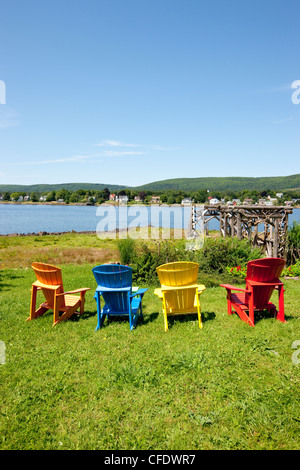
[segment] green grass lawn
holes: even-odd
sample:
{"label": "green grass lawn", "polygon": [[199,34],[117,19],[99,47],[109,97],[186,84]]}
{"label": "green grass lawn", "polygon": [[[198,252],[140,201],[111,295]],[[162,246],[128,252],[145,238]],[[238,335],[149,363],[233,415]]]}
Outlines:
{"label": "green grass lawn", "polygon": [[51,312],[31,322],[26,322],[29,312],[31,282],[35,280],[32,268],[3,269],[0,274],[1,301],[0,306],[0,340],[4,342],[6,350],[5,363],[0,365],[0,449],[93,449],[116,450],[277,449],[298,449],[300,416],[299,373],[300,365],[292,361],[292,343],[300,339],[300,280],[285,280],[285,303],[287,323],[283,324],[263,314],[258,318],[254,329],[245,324],[235,315],[229,316],[226,312],[226,290],[219,287],[208,288],[201,297],[203,329],[199,330],[196,315],[177,317],[169,322],[169,333],[164,332],[161,302],[153,293],[153,285],[144,296],[144,321],[139,321],[136,330],[130,331],[128,322],[116,320],[105,324],[102,330],[96,332],[96,305],[93,295],[96,286],[91,269],[95,264],[66,264],[61,266],[66,290],[82,287],[92,287],[86,297],[85,314],[53,327]]}

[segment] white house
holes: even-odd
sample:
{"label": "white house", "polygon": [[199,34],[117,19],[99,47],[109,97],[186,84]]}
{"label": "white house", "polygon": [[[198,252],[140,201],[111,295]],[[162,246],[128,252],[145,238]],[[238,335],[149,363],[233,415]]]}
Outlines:
{"label": "white house", "polygon": [[182,205],[191,205],[193,202],[194,201],[190,198],[184,198],[181,202]]}
{"label": "white house", "polygon": [[253,201],[251,198],[245,198],[243,202],[243,205],[252,205]]}
{"label": "white house", "polygon": [[118,201],[120,202],[118,203],[122,203],[124,204],[128,202],[128,196],[126,195],[120,195],[122,196],[119,196],[115,199]]}
{"label": "white house", "polygon": [[274,198],[268,197],[268,200],[266,201],[266,205],[272,205],[276,204],[278,200],[276,199],[278,198]]}
{"label": "white house", "polygon": [[209,202],[211,203],[209,204],[218,204],[221,202],[216,198],[211,198]]}

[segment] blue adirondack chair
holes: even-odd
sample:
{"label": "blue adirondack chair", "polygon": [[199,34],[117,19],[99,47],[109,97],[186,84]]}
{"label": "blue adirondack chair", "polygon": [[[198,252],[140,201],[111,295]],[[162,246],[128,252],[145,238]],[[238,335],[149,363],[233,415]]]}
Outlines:
{"label": "blue adirondack chair", "polygon": [[[115,264],[106,264],[97,266],[92,269],[94,276],[98,285],[94,297],[97,303],[97,309],[98,323],[95,331],[99,330],[102,326],[106,316],[109,318],[111,316],[129,316],[130,331],[135,327],[139,316],[143,317],[142,306],[142,300],[143,296],[148,289],[138,289],[132,287],[132,267]],[[105,304],[101,310],[100,295],[104,300]]]}

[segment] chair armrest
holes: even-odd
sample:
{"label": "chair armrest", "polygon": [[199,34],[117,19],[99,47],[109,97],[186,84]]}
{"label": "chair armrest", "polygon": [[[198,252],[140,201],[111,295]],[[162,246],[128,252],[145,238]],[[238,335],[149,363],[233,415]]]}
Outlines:
{"label": "chair armrest", "polygon": [[91,289],[89,288],[80,288],[82,289],[72,290],[74,291],[69,291],[57,294],[56,295],[57,297],[60,296],[69,294],[84,293],[89,290]]}
{"label": "chair armrest", "polygon": [[259,286],[274,286],[272,287],[283,285],[283,282],[278,279],[276,279],[272,281],[255,281],[248,279],[246,281],[249,285],[254,287]]}
{"label": "chair armrest", "polygon": [[132,298],[138,295],[144,295],[144,293],[149,289],[147,288],[142,288],[144,289],[139,289],[139,290],[131,294],[130,295],[131,299]]}
{"label": "chair armrest", "polygon": [[206,286],[202,284],[198,284],[198,294],[200,294],[206,290]]}
{"label": "chair armrest", "polygon": [[246,289],[238,288],[232,285],[222,284],[220,284],[220,286],[226,288],[228,290],[234,290],[243,292],[248,293],[252,292],[251,291]]}
{"label": "chair armrest", "polygon": [[167,291],[175,291],[193,289],[197,289],[197,291],[199,287],[202,288],[203,286],[204,285],[192,284],[188,284],[190,285],[174,286],[161,285],[161,290],[166,292]]}
{"label": "chair armrest", "polygon": [[37,287],[39,289],[46,288],[44,289],[57,290],[62,287],[60,286],[62,285],[52,285],[44,284],[39,281],[34,281],[36,282],[32,283],[32,286]]}
{"label": "chair armrest", "polygon": [[161,288],[156,288],[154,291],[154,295],[156,295],[160,298],[162,298],[162,292]]}
{"label": "chair armrest", "polygon": [[128,292],[132,289],[131,288],[130,286],[126,287],[109,287],[98,285],[96,289],[96,292],[101,292],[99,293],[106,292]]}
{"label": "chair armrest", "polygon": [[285,289],[283,287],[284,285],[285,284],[281,284],[274,286],[274,289],[279,291],[279,288],[283,288],[283,291],[285,292]]}

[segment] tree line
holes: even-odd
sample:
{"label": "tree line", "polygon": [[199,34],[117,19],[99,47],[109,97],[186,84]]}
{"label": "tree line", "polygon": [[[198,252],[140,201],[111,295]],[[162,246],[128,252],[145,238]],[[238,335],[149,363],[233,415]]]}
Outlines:
{"label": "tree line", "polygon": [[277,198],[279,203],[286,201],[292,201],[300,200],[300,191],[282,191],[282,197],[278,197],[278,193],[272,189],[260,191],[256,190],[229,191],[216,191],[203,189],[190,191],[178,190],[173,189],[156,191],[146,190],[141,191],[130,189],[123,189],[113,193],[107,187],[102,190],[84,189],[73,190],[61,189],[56,191],[44,192],[34,191],[30,193],[22,192],[13,192],[5,191],[2,195],[2,201],[8,201],[21,202],[23,201],[40,202],[41,196],[45,202],[63,201],[66,203],[100,204],[110,200],[112,194],[116,196],[127,196],[129,203],[136,200],[146,203],[151,203],[152,196],[160,196],[160,203],[171,204],[180,204],[184,198],[189,198],[195,203],[207,203],[211,197],[224,200],[225,203],[231,200],[238,199],[242,202],[246,199],[251,200],[252,203],[257,203],[259,199],[268,197]]}

